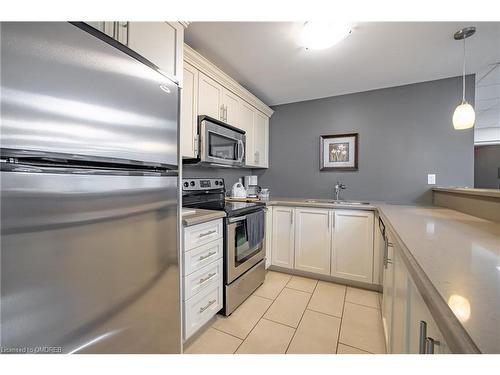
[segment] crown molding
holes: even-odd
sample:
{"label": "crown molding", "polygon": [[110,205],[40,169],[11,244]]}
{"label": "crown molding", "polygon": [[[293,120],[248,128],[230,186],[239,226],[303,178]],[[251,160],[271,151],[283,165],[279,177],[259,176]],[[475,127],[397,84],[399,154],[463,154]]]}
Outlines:
{"label": "crown molding", "polygon": [[262,101],[232,78],[195,50],[188,45],[184,43],[184,61],[188,63],[219,83],[232,92],[243,99],[268,117],[271,117],[274,111]]}

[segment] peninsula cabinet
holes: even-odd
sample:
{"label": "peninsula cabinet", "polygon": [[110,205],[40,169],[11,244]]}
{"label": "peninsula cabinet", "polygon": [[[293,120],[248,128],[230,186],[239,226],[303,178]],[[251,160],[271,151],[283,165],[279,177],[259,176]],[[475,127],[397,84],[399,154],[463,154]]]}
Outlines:
{"label": "peninsula cabinet", "polygon": [[372,211],[352,210],[334,210],[334,222],[333,244],[331,266],[331,275],[341,278],[369,283],[372,283],[373,271],[373,251],[374,215]]}
{"label": "peninsula cabinet", "polygon": [[347,280],[358,281],[368,284],[374,284],[373,275],[374,254],[373,239],[374,215],[372,211],[297,207],[289,207],[273,206],[272,243],[272,265],[280,267],[304,271],[320,275],[327,275]]}
{"label": "peninsula cabinet", "polygon": [[178,83],[182,83],[183,63],[183,52],[184,24],[177,22],[139,22],[119,21],[115,22],[103,21],[88,22],[89,25],[99,30],[128,47],[132,50],[145,58],[155,65],[166,75]]}
{"label": "peninsula cabinet", "polygon": [[387,264],[384,268],[382,309],[387,351],[394,354],[437,354],[450,353],[446,342],[405,264],[404,257],[401,247],[394,240],[394,236],[390,231],[388,235],[389,243],[387,254]]}
{"label": "peninsula cabinet", "polygon": [[295,269],[325,275],[330,275],[331,239],[331,218],[332,214],[331,210],[325,209],[303,208],[297,208],[295,211]]}
{"label": "peninsula cabinet", "polygon": [[292,269],[294,268],[294,239],[295,235],[294,228],[294,222],[295,210],[291,207],[282,207],[276,206],[273,207],[272,220],[272,249],[271,253],[272,259],[272,265]]}

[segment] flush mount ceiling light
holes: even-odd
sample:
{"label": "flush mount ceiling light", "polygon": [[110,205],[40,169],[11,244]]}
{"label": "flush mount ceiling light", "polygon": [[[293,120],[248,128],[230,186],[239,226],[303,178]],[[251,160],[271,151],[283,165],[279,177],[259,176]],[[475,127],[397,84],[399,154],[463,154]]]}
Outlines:
{"label": "flush mount ceiling light", "polygon": [[475,113],[474,109],[465,99],[465,64],[466,60],[465,55],[465,39],[473,35],[476,31],[475,27],[467,27],[457,31],[454,35],[454,40],[463,40],[463,80],[462,101],[457,107],[454,112],[453,117],[453,125],[455,129],[459,130],[468,129],[473,127],[475,122]]}
{"label": "flush mount ceiling light", "polygon": [[314,49],[319,50],[328,48],[336,44],[347,37],[351,32],[351,24],[340,22],[313,22],[309,21],[304,24],[302,32],[302,45],[307,49]]}

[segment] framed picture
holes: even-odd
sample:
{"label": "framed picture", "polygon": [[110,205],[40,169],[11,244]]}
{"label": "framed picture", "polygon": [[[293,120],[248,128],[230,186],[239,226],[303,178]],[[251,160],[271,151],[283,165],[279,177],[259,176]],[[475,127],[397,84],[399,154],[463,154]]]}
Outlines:
{"label": "framed picture", "polygon": [[324,135],[320,136],[320,171],[326,171],[330,170],[349,171],[358,170],[358,133],[352,133],[348,134]]}

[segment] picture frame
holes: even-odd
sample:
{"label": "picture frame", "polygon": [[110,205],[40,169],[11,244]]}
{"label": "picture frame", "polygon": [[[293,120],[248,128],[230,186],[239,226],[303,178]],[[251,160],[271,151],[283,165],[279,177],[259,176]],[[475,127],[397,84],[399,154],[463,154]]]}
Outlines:
{"label": "picture frame", "polygon": [[359,133],[345,133],[343,134],[321,135],[320,138],[320,171],[358,171],[358,159],[359,137]]}

